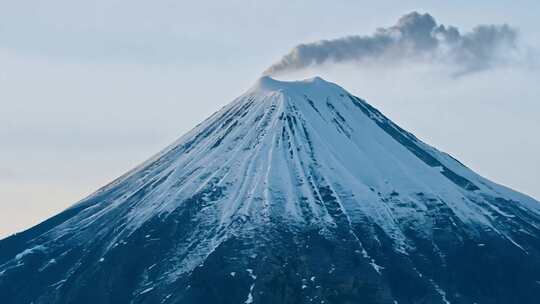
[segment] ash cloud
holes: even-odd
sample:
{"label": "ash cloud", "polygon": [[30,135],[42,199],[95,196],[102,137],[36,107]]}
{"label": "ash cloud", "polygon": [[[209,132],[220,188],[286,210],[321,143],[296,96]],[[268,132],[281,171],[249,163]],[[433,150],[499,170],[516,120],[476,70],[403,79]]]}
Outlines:
{"label": "ash cloud", "polygon": [[279,74],[328,63],[345,63],[349,62],[370,63],[396,63],[415,60],[427,62],[449,64],[456,68],[457,74],[465,74],[475,71],[488,69],[509,59],[517,48],[518,31],[507,25],[477,25],[471,32],[461,33],[457,27],[438,24],[430,14],[421,14],[417,12],[412,12],[401,17],[395,26],[377,29],[374,34],[367,36],[351,36],[330,40],[323,40],[311,43],[301,44],[295,47],[279,61],[268,68],[263,74],[270,75]]}

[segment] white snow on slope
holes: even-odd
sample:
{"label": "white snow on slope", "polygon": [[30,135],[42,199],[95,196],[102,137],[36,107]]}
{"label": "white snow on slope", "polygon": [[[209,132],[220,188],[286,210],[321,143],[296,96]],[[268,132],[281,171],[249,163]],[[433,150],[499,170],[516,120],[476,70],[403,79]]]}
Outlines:
{"label": "white snow on slope", "polygon": [[[248,91],[152,158],[72,207],[86,209],[50,232],[52,240],[93,226],[101,220],[120,210],[122,223],[115,228],[115,237],[107,248],[112,248],[150,219],[169,214],[178,208],[193,205],[202,206],[196,215],[194,237],[178,247],[177,257],[184,257],[170,273],[171,280],[181,273],[189,272],[202,263],[218,246],[232,235],[251,231],[248,224],[240,231],[233,230],[237,221],[248,222],[254,227],[271,223],[278,218],[293,226],[316,225],[323,229],[337,226],[337,213],[343,213],[349,225],[368,220],[376,224],[393,240],[395,250],[406,254],[410,247],[402,228],[412,225],[430,237],[434,223],[429,213],[435,208],[449,210],[473,232],[478,229],[488,228],[504,236],[519,246],[497,223],[497,216],[514,216],[501,208],[485,201],[485,197],[500,197],[518,204],[521,209],[538,212],[540,204],[532,199],[486,180],[447,155],[423,143],[391,123],[381,114],[340,87],[318,78],[286,83],[264,76]],[[474,185],[476,189],[467,189],[448,177],[446,171]],[[328,195],[332,197],[333,210],[327,205]]]}

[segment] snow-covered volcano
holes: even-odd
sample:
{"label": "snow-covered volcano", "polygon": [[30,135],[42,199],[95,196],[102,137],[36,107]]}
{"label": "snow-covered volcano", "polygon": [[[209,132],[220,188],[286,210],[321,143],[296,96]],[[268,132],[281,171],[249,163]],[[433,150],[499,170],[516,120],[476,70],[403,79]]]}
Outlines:
{"label": "snow-covered volcano", "polygon": [[341,87],[318,78],[287,83],[264,76],[247,92],[219,111],[153,158],[56,216],[26,231],[0,241],[0,297],[2,303],[391,303],[537,303],[540,296],[540,202],[494,183],[478,175],[450,156],[424,143],[395,124],[365,101],[350,94]]}

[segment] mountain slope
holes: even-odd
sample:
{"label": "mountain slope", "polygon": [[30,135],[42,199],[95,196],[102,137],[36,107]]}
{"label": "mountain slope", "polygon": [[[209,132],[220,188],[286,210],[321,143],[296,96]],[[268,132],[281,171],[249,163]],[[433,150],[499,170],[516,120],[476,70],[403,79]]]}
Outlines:
{"label": "mountain slope", "polygon": [[535,303],[540,295],[540,204],[533,199],[491,182],[475,173],[448,155],[430,147],[396,125],[373,107],[336,85],[318,78],[295,82],[282,82],[264,76],[250,90],[222,109],[156,156],[62,213],[29,230],[0,241],[0,296],[10,303]]}

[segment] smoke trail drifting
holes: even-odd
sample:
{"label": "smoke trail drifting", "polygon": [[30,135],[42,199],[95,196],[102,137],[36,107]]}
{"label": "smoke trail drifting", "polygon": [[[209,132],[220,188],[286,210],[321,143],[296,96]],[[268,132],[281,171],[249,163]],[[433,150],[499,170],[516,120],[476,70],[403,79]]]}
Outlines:
{"label": "smoke trail drifting", "polygon": [[312,43],[302,44],[295,47],[280,60],[268,68],[264,73],[268,75],[279,74],[308,67],[329,63],[352,62],[375,62],[393,63],[414,59],[455,65],[459,72],[463,73],[490,68],[502,60],[516,48],[517,34],[516,30],[507,25],[479,25],[469,32],[463,34],[454,26],[439,25],[431,15],[413,12],[401,17],[396,25],[386,28],[380,28],[374,34],[367,36],[352,36],[329,40],[323,40]]}

